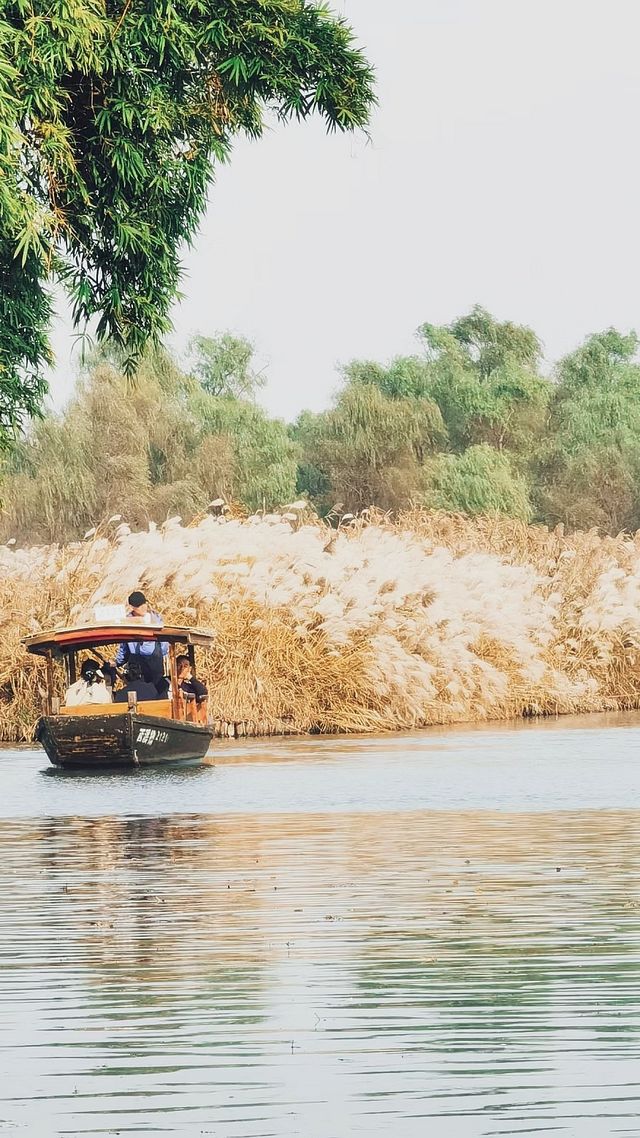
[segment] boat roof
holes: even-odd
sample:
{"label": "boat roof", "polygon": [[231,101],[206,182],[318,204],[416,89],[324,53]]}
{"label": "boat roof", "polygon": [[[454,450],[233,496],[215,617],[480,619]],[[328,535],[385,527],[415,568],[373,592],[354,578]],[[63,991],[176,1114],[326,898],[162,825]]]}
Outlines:
{"label": "boat roof", "polygon": [[102,622],[52,630],[25,637],[22,641],[28,652],[45,656],[51,652],[55,655],[70,651],[124,642],[151,641],[156,640],[176,644],[183,644],[204,647],[212,647],[215,638],[211,632],[184,627],[143,623],[132,620],[110,623]]}

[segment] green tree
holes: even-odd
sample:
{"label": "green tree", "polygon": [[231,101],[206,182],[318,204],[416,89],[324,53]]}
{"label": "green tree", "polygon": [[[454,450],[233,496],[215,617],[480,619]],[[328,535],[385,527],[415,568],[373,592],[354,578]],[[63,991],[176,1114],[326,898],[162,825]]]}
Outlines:
{"label": "green tree", "polygon": [[457,451],[486,442],[497,449],[529,453],[544,424],[550,391],[550,384],[538,374],[541,352],[540,341],[531,329],[508,322],[500,323],[482,308],[476,307],[466,316],[444,328],[424,323],[419,332],[426,349],[429,381],[428,392],[438,403],[448,430],[452,447]]}
{"label": "green tree", "polygon": [[228,496],[236,498],[252,510],[270,508],[290,502],[296,494],[297,446],[289,436],[286,426],[282,421],[269,418],[265,411],[254,403],[228,398],[215,398],[203,392],[194,398],[192,405],[195,416],[201,424],[204,438],[226,439],[233,452],[233,475]]}
{"label": "green tree", "polygon": [[437,403],[446,426],[451,447],[455,452],[485,442],[497,449],[529,454],[544,425],[550,390],[549,382],[538,374],[542,346],[534,332],[528,328],[508,322],[500,323],[482,308],[476,307],[467,315],[447,326],[422,325],[418,332],[425,351],[424,356],[398,357],[387,368],[370,361],[354,361],[345,370],[347,382],[374,385],[391,399],[430,399]]}
{"label": "green tree", "polygon": [[531,521],[532,515],[529,488],[525,479],[514,470],[512,462],[507,454],[484,443],[469,448],[461,455],[447,454],[440,455],[430,464],[429,485],[424,497],[424,503],[433,508],[472,515],[502,513],[527,521]]}
{"label": "green tree", "polygon": [[299,491],[318,494],[320,508],[329,509],[339,501],[346,510],[354,511],[375,505],[387,510],[407,503],[422,490],[424,458],[446,442],[446,433],[438,407],[429,399],[389,399],[377,387],[352,381],[341,391],[334,409],[317,415],[306,413],[299,418],[293,433],[301,448],[303,457],[299,472]]}
{"label": "green tree", "polygon": [[0,443],[7,445],[14,427],[39,407],[43,392],[41,368],[48,359],[49,283],[56,276],[69,289],[76,324],[93,321],[98,342],[109,337],[125,348],[128,373],[146,342],[167,331],[169,308],[178,291],[181,247],[193,239],[205,206],[215,163],[228,160],[235,135],[260,136],[268,113],[281,120],[302,119],[317,111],[331,129],[348,130],[365,125],[372,102],[372,74],[346,23],[321,4],[300,0],[132,0],[2,0],[0,20]]}
{"label": "green tree", "polygon": [[471,363],[479,377],[485,378],[504,367],[513,364],[534,369],[539,362],[541,351],[540,341],[534,332],[527,327],[509,322],[499,322],[480,306],[475,306],[470,313],[460,318],[448,326],[435,326],[427,323],[421,327],[420,332],[431,352],[437,355],[445,354],[465,364]]}
{"label": "green tree", "polygon": [[640,524],[640,366],[636,360],[638,339],[634,332],[625,336],[613,329],[588,337],[583,346],[560,361],[556,371],[556,383],[549,410],[548,428],[537,454],[536,473],[538,514],[550,523],[561,521],[571,528],[597,528],[615,533],[623,529],[636,529]]}
{"label": "green tree", "polygon": [[252,399],[256,393],[257,389],[264,386],[266,377],[261,373],[256,373],[252,367],[254,351],[254,347],[247,339],[225,333],[214,337],[196,336],[192,338],[189,349],[192,362],[192,372],[207,392],[215,397]]}
{"label": "green tree", "polygon": [[87,529],[117,513],[133,526],[143,526],[150,520],[160,522],[177,513],[187,522],[221,494],[250,508],[272,508],[291,500],[295,493],[297,449],[283,423],[271,419],[254,403],[209,395],[193,377],[183,373],[163,349],[149,349],[140,364],[132,386],[118,364],[118,353],[111,350],[96,353],[65,411],[36,420],[16,448],[5,457],[1,490],[3,502],[0,529],[3,536],[33,541],[64,541],[81,536]]}

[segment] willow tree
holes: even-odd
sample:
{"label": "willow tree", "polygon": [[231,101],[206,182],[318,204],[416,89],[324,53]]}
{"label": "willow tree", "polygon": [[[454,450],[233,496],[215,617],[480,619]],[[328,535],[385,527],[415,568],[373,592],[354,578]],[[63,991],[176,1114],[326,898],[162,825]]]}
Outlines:
{"label": "willow tree", "polygon": [[505,514],[528,522],[533,518],[529,487],[525,478],[515,469],[508,452],[498,450],[486,443],[468,447],[462,454],[440,454],[429,463],[429,480],[421,500],[427,506],[452,512],[476,515]]}
{"label": "willow tree", "polygon": [[486,443],[501,451],[528,454],[544,426],[551,385],[539,373],[541,344],[534,332],[525,326],[499,321],[478,305],[471,312],[447,326],[422,325],[418,333],[425,350],[422,356],[398,357],[385,367],[371,361],[353,361],[345,370],[347,381],[378,387],[389,399],[431,399],[437,403],[446,426],[451,449],[457,452]]}
{"label": "willow tree", "polygon": [[556,369],[547,430],[537,455],[536,474],[538,512],[544,520],[553,523],[561,521],[572,528],[589,528],[593,526],[614,534],[624,529],[634,531],[640,526],[640,364],[637,360],[640,342],[635,333],[626,334],[610,329],[602,333],[590,336],[581,347],[561,360]]}
{"label": "willow tree", "polygon": [[551,386],[539,373],[542,346],[535,333],[525,326],[499,321],[477,305],[471,312],[447,326],[422,325],[420,335],[426,350],[427,362],[424,368],[429,377],[427,392],[439,404],[454,450],[460,450],[486,443],[500,451],[528,452],[543,428]]}
{"label": "willow tree", "polygon": [[375,505],[387,510],[407,505],[421,491],[424,481],[423,467],[426,459],[446,444],[446,432],[438,406],[429,399],[389,399],[373,385],[351,382],[341,391],[333,409],[319,414],[302,413],[292,430],[293,437],[300,448],[302,461],[299,469],[298,490],[313,497],[322,510],[339,504],[346,510],[355,511]]}
{"label": "willow tree", "polygon": [[205,207],[215,165],[228,159],[234,137],[241,133],[257,139],[270,113],[281,120],[303,119],[318,111],[330,129],[346,131],[365,125],[373,99],[371,69],[354,43],[350,27],[321,4],[296,0],[91,0],[0,0],[0,442],[6,443],[20,419],[38,409],[44,390],[41,370],[49,357],[50,283],[57,278],[67,286],[76,325],[94,322],[97,340],[112,339],[126,351],[131,370],[147,340],[156,341],[168,328],[168,310],[177,293],[180,276],[180,247],[192,240]]}
{"label": "willow tree", "polygon": [[116,514],[133,527],[146,526],[150,520],[160,523],[177,514],[187,523],[220,496],[253,510],[265,506],[270,510],[294,499],[296,492],[297,450],[283,422],[271,419],[255,401],[211,396],[194,377],[184,373],[164,348],[146,350],[132,385],[122,373],[115,350],[96,350],[92,363],[78,379],[74,393],[62,412],[43,414],[0,461],[1,484],[0,543],[13,537],[26,542],[63,542],[79,538],[90,528]]}

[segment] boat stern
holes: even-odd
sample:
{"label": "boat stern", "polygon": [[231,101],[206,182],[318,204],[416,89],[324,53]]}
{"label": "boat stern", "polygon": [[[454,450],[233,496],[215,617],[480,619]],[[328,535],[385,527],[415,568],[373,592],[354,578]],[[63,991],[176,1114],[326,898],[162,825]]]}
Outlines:
{"label": "boat stern", "polygon": [[123,767],[136,765],[131,745],[132,735],[131,716],[124,711],[122,715],[96,716],[42,716],[37,724],[35,734],[53,765],[64,767],[82,767],[119,766]]}

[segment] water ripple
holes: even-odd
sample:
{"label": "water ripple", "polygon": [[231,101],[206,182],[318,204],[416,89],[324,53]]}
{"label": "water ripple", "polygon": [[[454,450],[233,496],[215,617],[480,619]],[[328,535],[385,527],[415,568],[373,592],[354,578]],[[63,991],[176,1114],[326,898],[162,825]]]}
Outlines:
{"label": "water ripple", "polygon": [[640,842],[636,810],[582,810],[536,813],[480,810],[379,810],[354,813],[123,814],[10,817],[0,822],[0,1133],[57,1135],[214,1134],[221,1138],[336,1138],[393,1133],[403,1138],[549,1134],[595,1136],[640,1134]]}

